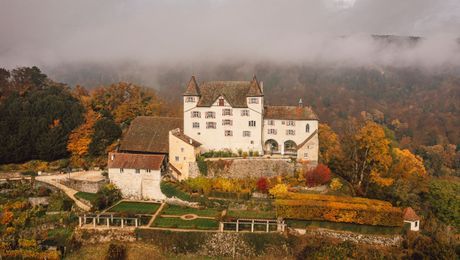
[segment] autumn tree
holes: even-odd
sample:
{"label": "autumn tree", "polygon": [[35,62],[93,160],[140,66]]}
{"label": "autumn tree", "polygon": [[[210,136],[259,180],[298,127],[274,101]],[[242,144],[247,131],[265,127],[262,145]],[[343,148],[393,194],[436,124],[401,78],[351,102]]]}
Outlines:
{"label": "autumn tree", "polygon": [[358,190],[364,194],[366,194],[371,178],[376,179],[387,173],[392,163],[392,158],[390,152],[390,142],[386,137],[384,128],[375,122],[367,121],[361,128],[357,128],[355,124],[350,125],[348,130],[344,138],[344,152],[345,156],[343,162],[342,168],[351,182],[355,185]]}
{"label": "autumn tree", "polygon": [[93,128],[95,124],[99,118],[99,114],[94,111],[90,109],[86,111],[84,123],[74,130],[72,132],[69,137],[69,140],[67,146],[68,151],[71,153],[71,161],[74,166],[83,166],[84,157],[88,155],[89,147],[91,142],[91,138],[94,132],[94,128]]}
{"label": "autumn tree", "polygon": [[102,155],[106,153],[106,148],[121,136],[121,130],[119,126],[111,119],[107,118],[103,118],[99,120],[94,124],[94,130],[91,136],[91,141],[88,148],[88,151],[91,156],[97,156]]}
{"label": "autumn tree", "polygon": [[336,164],[342,155],[342,150],[339,139],[338,135],[331,129],[329,125],[325,124],[319,124],[319,158],[320,162],[330,166]]}

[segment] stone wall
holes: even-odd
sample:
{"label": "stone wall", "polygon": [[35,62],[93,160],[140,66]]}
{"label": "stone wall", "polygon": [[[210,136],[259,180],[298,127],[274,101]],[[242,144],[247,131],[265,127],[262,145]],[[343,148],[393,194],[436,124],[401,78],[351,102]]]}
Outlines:
{"label": "stone wall", "polygon": [[93,193],[95,193],[103,186],[107,183],[105,180],[102,180],[97,182],[91,181],[87,181],[75,179],[66,179],[68,178],[60,180],[62,184],[78,191]]}
{"label": "stone wall", "polygon": [[[280,175],[291,175],[301,168],[301,165],[288,159],[262,158],[225,158],[221,159],[207,159],[206,161],[208,168],[207,177],[224,177],[233,178],[256,177],[263,177],[261,176],[270,177]],[[197,165],[195,169],[198,169]]]}

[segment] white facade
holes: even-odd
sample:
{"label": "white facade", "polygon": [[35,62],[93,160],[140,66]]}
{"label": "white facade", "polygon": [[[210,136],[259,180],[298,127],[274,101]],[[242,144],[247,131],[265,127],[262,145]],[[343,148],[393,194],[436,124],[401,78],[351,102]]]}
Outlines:
{"label": "white facade", "polygon": [[108,168],[109,177],[110,181],[118,187],[121,191],[124,198],[138,199],[153,200],[160,200],[167,198],[161,192],[160,186],[161,176],[161,170],[153,170],[139,169],[134,169]]}
{"label": "white facade", "polygon": [[225,98],[221,96],[209,107],[198,107],[197,104],[199,97],[184,96],[184,133],[194,139],[203,144],[202,148],[205,150],[223,150],[228,149],[236,152],[240,149],[244,151],[258,151],[261,155],[263,152],[262,134],[263,114],[263,97],[247,97],[248,104],[248,108],[233,108]]}
{"label": "white facade", "polygon": [[413,231],[419,231],[420,227],[420,221],[416,220],[418,221],[412,221],[404,220],[404,223],[409,223],[410,225],[410,230]]}

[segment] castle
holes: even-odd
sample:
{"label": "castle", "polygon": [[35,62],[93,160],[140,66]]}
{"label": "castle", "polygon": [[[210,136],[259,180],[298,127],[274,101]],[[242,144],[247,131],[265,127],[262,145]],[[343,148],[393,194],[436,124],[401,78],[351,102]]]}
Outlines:
{"label": "castle", "polygon": [[198,84],[194,76],[192,76],[183,94],[183,118],[153,117],[142,116],[133,120],[128,131],[122,139],[118,152],[109,154],[109,179],[120,188],[126,197],[157,199],[163,197],[158,193],[161,177],[168,173],[174,178],[182,180],[199,175],[196,159],[197,156],[209,151],[228,151],[238,155],[251,154],[253,159],[266,160],[261,163],[277,158],[294,158],[298,161],[307,162],[314,166],[318,161],[318,119],[315,113],[300,100],[298,106],[265,106],[263,82],[259,82],[255,76],[249,81],[211,81]]}

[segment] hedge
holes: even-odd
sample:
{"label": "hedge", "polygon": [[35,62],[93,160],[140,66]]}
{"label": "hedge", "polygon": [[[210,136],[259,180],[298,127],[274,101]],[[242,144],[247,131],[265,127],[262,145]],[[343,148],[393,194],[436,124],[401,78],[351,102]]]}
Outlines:
{"label": "hedge", "polygon": [[324,200],[289,200],[281,199],[275,201],[277,216],[289,219],[312,220],[339,222],[374,225],[389,226],[403,226],[403,217],[401,209],[387,205],[383,203],[379,205],[373,205],[361,203],[349,203]]}
{"label": "hedge", "polygon": [[226,199],[230,199],[239,200],[237,199],[247,200],[251,198],[251,193],[245,192],[231,192],[215,191],[211,191],[209,195],[211,197],[222,198]]}
{"label": "hedge", "polygon": [[359,197],[342,196],[326,195],[319,194],[301,193],[297,193],[289,192],[285,193],[278,197],[280,199],[306,200],[326,201],[335,202],[339,202],[357,204],[361,204],[369,206],[392,207],[392,204],[389,202],[380,200],[370,199]]}

